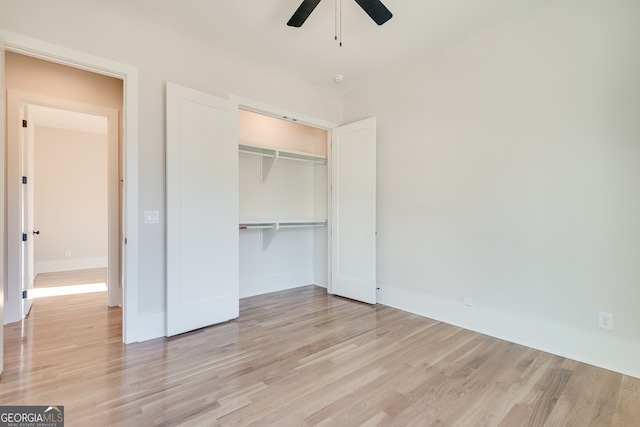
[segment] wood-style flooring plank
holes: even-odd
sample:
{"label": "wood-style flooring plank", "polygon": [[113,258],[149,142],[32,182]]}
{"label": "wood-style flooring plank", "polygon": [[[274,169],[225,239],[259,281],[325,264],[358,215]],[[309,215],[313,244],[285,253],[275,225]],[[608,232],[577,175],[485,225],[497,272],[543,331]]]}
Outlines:
{"label": "wood-style flooring plank", "polygon": [[106,283],[108,273],[107,268],[92,268],[94,269],[89,269],[69,271],[44,273],[39,273],[36,277],[34,284],[35,288],[40,288],[75,285],[99,283]]}
{"label": "wood-style flooring plank", "polygon": [[639,399],[640,393],[640,381],[623,375],[621,382],[620,393],[619,392],[618,403],[614,415],[612,426],[620,427],[633,425],[633,423],[637,423],[640,418],[640,403]]}
{"label": "wood-style flooring plank", "polygon": [[[4,374],[0,377],[0,405],[64,404],[67,425],[160,426],[439,426],[586,426],[591,425],[640,426],[640,380],[632,378],[380,305],[372,306],[329,295],[323,288],[308,286],[241,300],[240,318],[179,336],[126,345],[121,344],[121,313],[119,308],[108,308],[104,293],[41,298],[34,301],[32,312],[24,321],[5,326]],[[69,276],[68,284],[99,277],[100,272],[80,272]],[[58,286],[65,286],[64,274],[43,278]]]}

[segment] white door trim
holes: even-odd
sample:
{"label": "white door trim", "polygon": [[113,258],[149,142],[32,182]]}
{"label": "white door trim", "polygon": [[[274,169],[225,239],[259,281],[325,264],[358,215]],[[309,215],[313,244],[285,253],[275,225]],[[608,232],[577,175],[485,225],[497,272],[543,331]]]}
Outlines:
{"label": "white door trim", "polygon": [[330,130],[338,126],[338,124],[314,117],[303,114],[279,107],[267,104],[235,95],[230,94],[229,99],[237,103],[239,108],[283,119],[295,120],[295,122],[325,130]]}
{"label": "white door trim", "polygon": [[[4,81],[5,72],[4,67],[4,35],[0,32],[0,200],[2,200],[0,207],[0,241],[5,242],[5,214],[4,216],[5,208],[5,166],[5,118],[5,113],[6,95]],[[5,264],[6,266],[4,243],[0,247],[0,323],[4,323],[4,314],[5,286],[6,282],[5,273]],[[4,343],[3,326],[0,329],[0,375],[3,370],[3,356],[4,352],[3,341]]]}
{"label": "white door trim", "polygon": [[[138,69],[132,66],[20,35],[10,32],[0,31],[0,37],[4,42],[6,50],[92,72],[122,79],[124,83],[123,140],[124,210],[124,234],[127,240],[124,259],[123,328],[123,342],[128,343],[139,341],[141,337],[147,335],[140,329],[138,294],[139,211],[138,200],[139,185],[138,178],[139,167],[138,156]],[[5,169],[4,162],[0,166],[0,175],[4,176]],[[3,211],[5,202],[3,197]]]}

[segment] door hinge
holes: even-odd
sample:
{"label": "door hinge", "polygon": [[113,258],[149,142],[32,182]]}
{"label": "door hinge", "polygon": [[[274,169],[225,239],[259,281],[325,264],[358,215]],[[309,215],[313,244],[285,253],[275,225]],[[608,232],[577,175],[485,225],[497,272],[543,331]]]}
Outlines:
{"label": "door hinge", "polygon": [[25,242],[26,242],[28,237],[27,234],[28,233],[23,233],[22,236],[22,241]]}
{"label": "door hinge", "polygon": [[28,179],[26,178],[28,177],[24,176],[22,178],[22,184],[27,184]]}
{"label": "door hinge", "polygon": [[27,290],[23,290],[22,293],[22,299],[27,299]]}
{"label": "door hinge", "polygon": [[22,120],[22,127],[25,128],[27,127],[27,120]]}

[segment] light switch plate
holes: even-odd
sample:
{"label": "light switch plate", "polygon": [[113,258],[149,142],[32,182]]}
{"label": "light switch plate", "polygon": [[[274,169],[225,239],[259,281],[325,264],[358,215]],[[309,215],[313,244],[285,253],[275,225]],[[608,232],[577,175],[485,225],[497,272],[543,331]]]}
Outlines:
{"label": "light switch plate", "polygon": [[151,210],[145,210],[144,213],[144,223],[147,224],[157,224],[160,222],[159,219],[159,211]]}

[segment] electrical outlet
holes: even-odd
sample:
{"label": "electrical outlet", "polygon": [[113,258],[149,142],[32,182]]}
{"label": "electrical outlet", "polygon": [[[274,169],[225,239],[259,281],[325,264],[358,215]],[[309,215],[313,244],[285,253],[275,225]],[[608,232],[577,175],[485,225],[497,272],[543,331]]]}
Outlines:
{"label": "electrical outlet", "polygon": [[603,312],[599,312],[598,315],[598,327],[603,329],[612,330],[613,328],[613,314],[611,313]]}
{"label": "electrical outlet", "polygon": [[71,257],[71,250],[66,250],[66,254],[65,252],[66,257]]}
{"label": "electrical outlet", "polygon": [[473,306],[473,301],[471,297],[464,297],[463,301],[464,305],[469,306]]}

